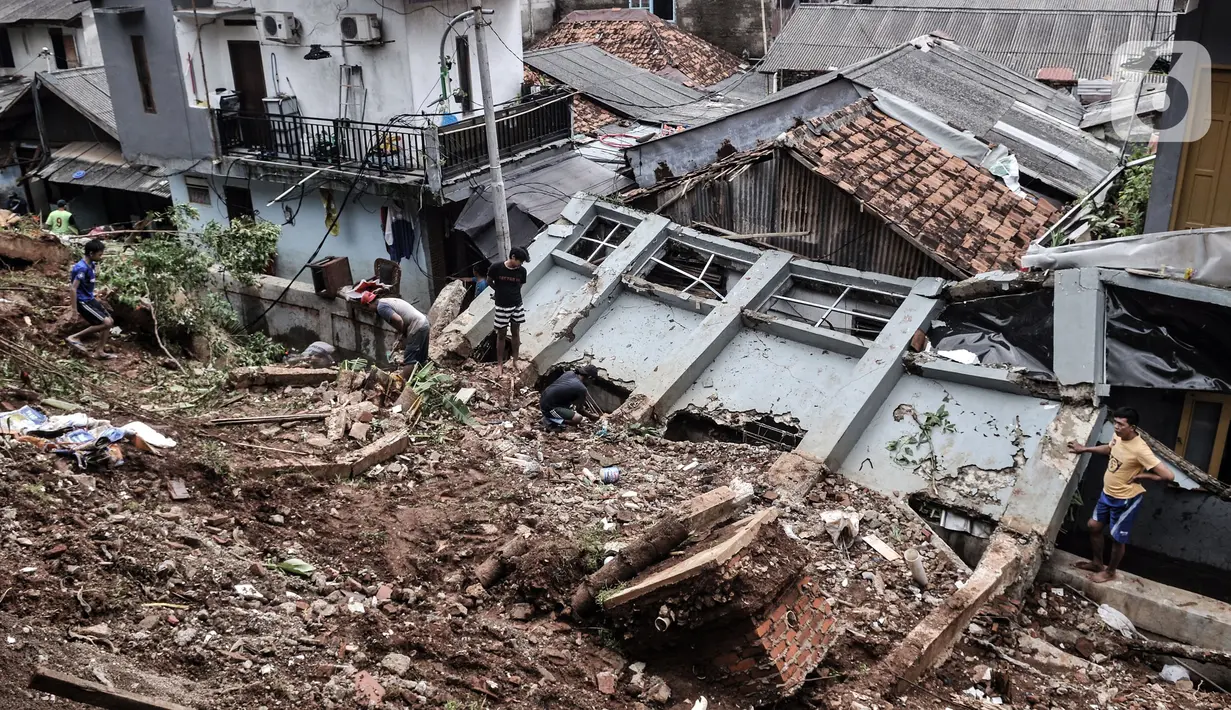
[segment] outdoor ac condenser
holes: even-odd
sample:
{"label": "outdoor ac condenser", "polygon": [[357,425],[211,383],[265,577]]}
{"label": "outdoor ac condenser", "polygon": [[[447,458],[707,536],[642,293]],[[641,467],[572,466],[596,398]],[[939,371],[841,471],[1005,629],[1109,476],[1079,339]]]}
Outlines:
{"label": "outdoor ac condenser", "polygon": [[261,19],[264,39],[289,44],[299,44],[302,37],[302,27],[298,19],[291,12],[266,12]]}
{"label": "outdoor ac condenser", "polygon": [[381,24],[377,14],[343,14],[341,18],[341,31],[343,42],[357,44],[381,42],[382,37]]}

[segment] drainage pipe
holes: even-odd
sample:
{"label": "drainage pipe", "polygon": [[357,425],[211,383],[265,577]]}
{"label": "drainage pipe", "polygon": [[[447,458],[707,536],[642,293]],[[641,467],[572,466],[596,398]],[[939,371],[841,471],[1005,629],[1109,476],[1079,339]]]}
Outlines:
{"label": "drainage pipe", "polygon": [[922,557],[918,551],[912,547],[904,551],[903,556],[910,570],[912,576],[916,583],[923,589],[927,589],[928,585],[928,577],[924,567]]}

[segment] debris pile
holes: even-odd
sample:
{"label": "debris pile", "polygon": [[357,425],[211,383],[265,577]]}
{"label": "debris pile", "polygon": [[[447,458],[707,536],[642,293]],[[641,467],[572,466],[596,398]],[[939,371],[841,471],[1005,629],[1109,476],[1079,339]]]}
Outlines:
{"label": "debris pile", "polygon": [[[114,427],[110,421],[95,419],[83,413],[49,416],[39,409],[28,405],[0,413],[0,434],[40,451],[70,458],[80,471],[116,468],[126,463],[121,443],[125,442],[143,451],[154,453],[161,449],[174,447],[177,443],[142,422],[134,421],[122,427]],[[46,398],[43,403],[56,405],[63,409],[72,409],[74,405]]]}

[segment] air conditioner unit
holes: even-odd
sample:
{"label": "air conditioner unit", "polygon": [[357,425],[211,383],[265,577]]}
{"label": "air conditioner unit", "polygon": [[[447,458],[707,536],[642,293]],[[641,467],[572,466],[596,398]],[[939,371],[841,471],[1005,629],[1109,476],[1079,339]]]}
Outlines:
{"label": "air conditioner unit", "polygon": [[341,34],[344,42],[357,44],[378,42],[382,40],[381,22],[376,14],[342,14],[341,19]]}
{"label": "air conditioner unit", "polygon": [[266,12],[261,19],[264,39],[290,44],[299,44],[302,38],[302,26],[298,19],[290,12]]}

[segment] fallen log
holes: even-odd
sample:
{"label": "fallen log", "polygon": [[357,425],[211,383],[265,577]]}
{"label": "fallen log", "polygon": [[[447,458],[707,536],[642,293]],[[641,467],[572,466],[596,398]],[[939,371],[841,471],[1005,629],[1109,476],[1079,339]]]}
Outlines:
{"label": "fallen log", "polygon": [[573,614],[579,618],[595,611],[597,594],[604,590],[632,578],[645,569],[666,558],[676,546],[683,543],[692,533],[708,529],[733,517],[751,498],[751,490],[737,491],[727,485],[696,497],[686,502],[670,516],[660,521],[617,553],[615,557],[578,586],[571,599]]}
{"label": "fallen log", "polygon": [[34,690],[54,695],[77,702],[111,710],[191,710],[185,706],[179,704],[116,690],[97,683],[83,680],[70,675],[42,667],[37,667],[28,686]]}
{"label": "fallen log", "polygon": [[521,535],[516,535],[503,545],[476,568],[476,576],[480,585],[485,589],[489,588],[509,574],[516,565],[516,559],[525,554],[529,548],[528,540]]}
{"label": "fallen log", "polygon": [[1231,668],[1231,653],[1219,650],[1202,648],[1174,642],[1158,641],[1143,639],[1135,639],[1123,642],[1123,651],[1114,654],[1119,657],[1141,653],[1177,657],[1204,663],[1216,664]]}

